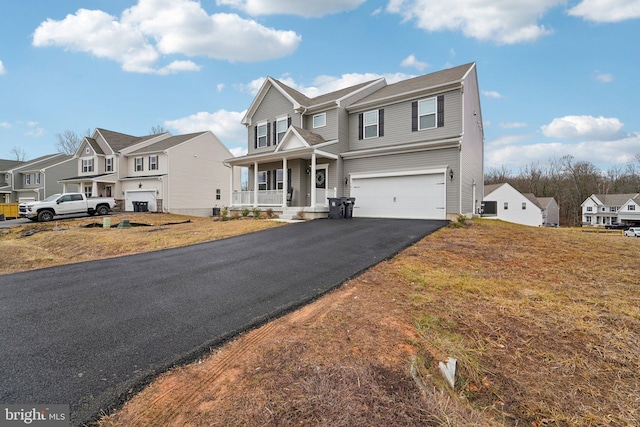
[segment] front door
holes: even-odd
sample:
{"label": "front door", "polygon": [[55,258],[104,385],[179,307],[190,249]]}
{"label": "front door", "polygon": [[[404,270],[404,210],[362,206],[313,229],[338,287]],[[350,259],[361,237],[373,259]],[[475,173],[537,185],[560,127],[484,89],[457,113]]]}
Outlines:
{"label": "front door", "polygon": [[328,194],[327,190],[328,186],[328,165],[317,165],[316,170],[315,178],[316,204],[321,206],[328,205]]}

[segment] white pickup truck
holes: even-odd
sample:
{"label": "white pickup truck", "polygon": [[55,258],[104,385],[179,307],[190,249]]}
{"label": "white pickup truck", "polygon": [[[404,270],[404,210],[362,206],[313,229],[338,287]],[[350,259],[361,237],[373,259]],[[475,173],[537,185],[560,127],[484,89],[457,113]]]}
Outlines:
{"label": "white pickup truck", "polygon": [[60,215],[84,213],[91,215],[107,215],[116,205],[116,201],[114,198],[98,197],[94,198],[92,197],[88,198],[82,193],[66,193],[62,194],[54,194],[42,201],[37,201],[19,204],[19,216],[34,221],[40,221],[42,222],[51,221],[55,216]]}

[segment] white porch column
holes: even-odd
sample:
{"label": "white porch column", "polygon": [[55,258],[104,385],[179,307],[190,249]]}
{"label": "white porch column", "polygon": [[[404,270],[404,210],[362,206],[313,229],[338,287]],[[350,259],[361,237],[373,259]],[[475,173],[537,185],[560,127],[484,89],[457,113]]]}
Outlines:
{"label": "white porch column", "polygon": [[258,206],[258,161],[254,162],[254,201],[253,206],[256,207]]}
{"label": "white porch column", "polygon": [[282,160],[283,168],[283,207],[287,207],[288,184],[289,185],[288,181],[287,164],[287,158],[283,156],[283,162]]}
{"label": "white porch column", "polygon": [[312,153],[311,164],[311,170],[310,174],[311,178],[311,207],[315,207],[316,203],[316,189],[315,185],[316,173],[316,152]]}
{"label": "white porch column", "polygon": [[98,188],[97,183],[98,182],[94,181],[92,183],[92,196],[95,197],[99,196],[98,192]]}
{"label": "white porch column", "polygon": [[233,206],[233,192],[235,183],[234,180],[234,168],[235,168],[232,164],[230,167],[230,172],[231,176],[230,181],[230,186],[229,191],[230,189],[229,198],[229,202],[227,206]]}

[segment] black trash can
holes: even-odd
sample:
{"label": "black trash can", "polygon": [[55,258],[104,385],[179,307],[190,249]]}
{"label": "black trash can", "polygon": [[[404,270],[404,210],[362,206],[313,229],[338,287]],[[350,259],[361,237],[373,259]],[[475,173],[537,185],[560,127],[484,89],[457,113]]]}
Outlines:
{"label": "black trash can", "polygon": [[344,218],[352,218],[353,216],[353,209],[355,202],[355,198],[344,198]]}
{"label": "black trash can", "polygon": [[148,212],[148,206],[149,202],[138,202],[139,204],[139,212]]}
{"label": "black trash can", "polygon": [[5,215],[4,213],[0,213],[0,221],[5,221]]}
{"label": "black trash can", "polygon": [[221,208],[217,207],[214,207],[213,210],[213,217],[219,217],[221,214]]}
{"label": "black trash can", "polygon": [[140,202],[136,201],[132,201],[133,209],[134,212],[140,212]]}
{"label": "black trash can", "polygon": [[329,202],[329,219],[337,219],[344,218],[344,203],[342,198],[328,198]]}

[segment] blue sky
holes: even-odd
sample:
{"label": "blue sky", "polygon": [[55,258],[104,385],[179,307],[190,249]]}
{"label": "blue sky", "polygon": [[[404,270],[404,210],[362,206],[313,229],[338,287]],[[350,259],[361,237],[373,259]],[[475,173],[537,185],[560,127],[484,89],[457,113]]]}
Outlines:
{"label": "blue sky", "polygon": [[80,134],[98,127],[137,136],[146,135],[156,125],[178,134],[211,129],[236,156],[246,151],[246,131],[239,121],[265,77],[272,75],[311,97],[384,75],[388,83],[470,62],[477,62],[485,136],[485,167],[507,168],[515,172],[536,162],[542,165],[566,155],[593,163],[604,170],[617,166],[625,167],[640,151],[640,87],[637,76],[640,59],[640,0],[426,0],[108,0],[1,0],[0,5],[0,158],[12,159],[11,148],[19,147],[31,158],[56,152],[56,135],[70,129]]}

